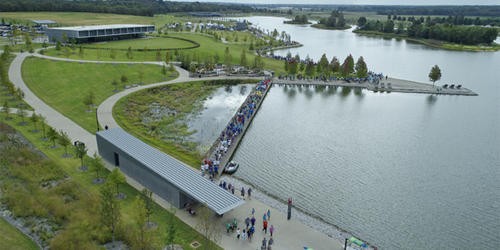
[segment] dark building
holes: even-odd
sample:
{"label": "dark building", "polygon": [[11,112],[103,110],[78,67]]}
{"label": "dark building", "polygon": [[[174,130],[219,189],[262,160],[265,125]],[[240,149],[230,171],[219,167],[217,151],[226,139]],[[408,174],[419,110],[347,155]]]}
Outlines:
{"label": "dark building", "polygon": [[193,204],[199,202],[204,204],[216,213],[221,215],[231,210],[244,203],[243,200],[212,182],[190,167],[170,156],[150,146],[119,128],[101,131],[96,133],[97,144],[99,153],[103,159],[120,168],[124,173],[173,205],[179,208],[183,207],[188,203]]}
{"label": "dark building", "polygon": [[109,25],[78,26],[70,27],[62,27],[48,28],[46,31],[50,41],[58,41],[63,42],[64,33],[69,40],[75,39],[78,43],[103,41],[135,38],[144,36],[146,33],[155,31],[155,25],[123,24],[113,24]]}

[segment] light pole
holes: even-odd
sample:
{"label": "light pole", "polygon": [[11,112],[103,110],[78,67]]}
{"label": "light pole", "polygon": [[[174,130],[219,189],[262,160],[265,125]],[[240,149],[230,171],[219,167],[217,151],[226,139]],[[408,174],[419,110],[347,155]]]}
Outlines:
{"label": "light pole", "polygon": [[100,128],[98,118],[97,108],[96,107],[95,112],[96,117],[94,118],[96,118],[96,122],[97,132],[101,131],[100,130]]}

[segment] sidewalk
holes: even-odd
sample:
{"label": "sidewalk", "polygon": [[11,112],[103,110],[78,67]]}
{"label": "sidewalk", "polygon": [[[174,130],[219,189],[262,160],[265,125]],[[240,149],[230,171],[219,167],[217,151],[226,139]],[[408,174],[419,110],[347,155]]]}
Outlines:
{"label": "sidewalk", "polygon": [[[261,242],[264,237],[268,238],[269,234],[265,235],[262,231],[262,215],[270,207],[257,200],[247,200],[246,203],[226,214],[221,218],[213,217],[214,223],[218,223],[222,234],[222,238],[219,245],[226,249],[234,249],[251,250],[260,249]],[[275,229],[275,233],[273,249],[302,250],[305,245],[316,250],[338,250],[342,249],[342,245],[338,240],[331,238],[320,232],[316,231],[292,218],[290,221],[286,220],[286,214],[282,213],[277,210],[271,208],[271,218],[269,225],[274,225]],[[21,71],[21,66],[24,59],[31,54],[25,53],[20,53],[14,60],[9,69],[9,75],[11,80],[15,86],[21,88],[25,94],[24,100],[34,109],[36,113],[43,115],[47,120],[48,124],[58,130],[61,129],[66,132],[73,141],[78,140],[84,142],[87,146],[89,156],[98,151],[95,136],[82,128],[74,122],[47,105],[29,90],[22,78]],[[225,229],[224,222],[233,218],[238,218],[238,225],[244,225],[244,218],[250,215],[252,208],[255,208],[256,227],[256,232],[251,242],[238,241],[235,234],[226,234]],[[118,126],[112,117],[111,110],[114,104],[120,97],[130,93],[136,91],[142,87],[152,87],[148,85],[121,92],[107,99],[99,108],[99,117],[101,125],[106,125],[102,120],[109,121],[108,125]],[[185,210],[178,210],[176,214],[179,218],[189,225],[196,229],[196,216],[190,216]],[[156,196],[154,196],[156,202],[166,209],[170,209],[170,204]],[[127,182],[134,187],[141,190],[142,186],[127,176]],[[157,85],[182,81],[183,77],[170,82],[158,83]],[[110,164],[106,164],[108,169],[114,168]],[[103,111],[105,107],[107,111]]]}

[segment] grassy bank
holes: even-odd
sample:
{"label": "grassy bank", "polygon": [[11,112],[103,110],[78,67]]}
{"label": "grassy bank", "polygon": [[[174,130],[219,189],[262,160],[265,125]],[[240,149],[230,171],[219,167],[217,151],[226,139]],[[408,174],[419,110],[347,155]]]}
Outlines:
{"label": "grassy bank", "polygon": [[474,51],[478,52],[483,51],[487,51],[494,52],[500,50],[500,44],[488,45],[472,45],[454,44],[436,40],[429,39],[425,39],[411,38],[405,35],[396,34],[392,33],[388,33],[373,31],[355,30],[354,33],[362,35],[388,38],[405,39],[408,41],[421,44],[432,47],[442,49],[452,50],[459,51]]}
{"label": "grassy bank", "polygon": [[[115,106],[113,110],[114,117],[121,127],[147,143],[171,155],[181,161],[193,167],[197,168],[201,160],[202,154],[196,150],[196,145],[187,139],[191,132],[185,124],[185,118],[190,114],[195,113],[201,110],[203,106],[203,102],[213,91],[222,86],[229,84],[245,83],[249,81],[229,80],[222,80],[220,81],[203,81],[187,83],[182,83],[153,88],[137,92],[121,99]],[[163,115],[163,117],[150,121],[150,106],[154,102],[157,106],[168,110],[168,114]]]}
{"label": "grassy bank", "polygon": [[[21,133],[34,147],[43,153],[45,157],[24,146],[1,151],[3,161],[10,164],[1,165],[2,176],[0,175],[2,186],[4,193],[2,199],[16,215],[28,218],[47,218],[47,224],[58,230],[56,234],[42,233],[52,249],[100,249],[100,245],[111,240],[111,235],[102,225],[100,219],[100,189],[103,184],[93,184],[96,177],[96,173],[91,171],[85,172],[79,170],[80,162],[77,158],[63,158],[64,151],[63,147],[52,148],[50,142],[41,140],[41,132],[34,133],[31,126],[19,126],[20,119],[14,119],[6,122]],[[120,192],[125,194],[125,198],[119,201],[121,209],[121,220],[116,238],[129,243],[134,241],[134,223],[137,211],[133,201],[141,193],[127,184],[120,185]],[[156,249],[163,249],[167,236],[167,225],[169,212],[154,203],[151,221],[157,224],[157,228],[149,232]],[[192,249],[189,244],[194,241],[203,242],[204,238],[191,227],[175,217],[172,222],[176,229],[174,241],[185,249]],[[110,172],[106,170],[101,172],[100,177],[106,179]],[[209,249],[221,249],[212,244]],[[89,157],[84,162],[89,165]],[[44,183],[53,183],[47,187]]]}
{"label": "grassy bank", "polygon": [[[92,93],[94,97],[94,104],[97,105],[107,98],[115,93],[115,88],[119,90],[124,88],[124,86],[141,82],[145,84],[169,80],[176,78],[178,74],[177,72],[168,72],[164,76],[160,67],[155,65],[137,64],[102,64],[69,62],[55,61],[37,58],[27,58],[23,64],[22,71],[23,78],[26,83],[33,92],[46,103],[61,113],[68,117],[93,134],[96,130],[95,109],[85,104],[84,100]],[[127,79],[126,83],[122,83],[121,78],[124,75]],[[115,87],[112,83],[114,80],[119,84]]]}
{"label": "grassy bank", "polygon": [[348,25],[349,26],[339,27],[329,27],[323,24],[318,24],[320,23],[311,25],[311,27],[319,29],[334,30],[344,30],[349,29],[352,27]]}
{"label": "grassy bank", "polygon": [[20,231],[2,218],[0,218],[0,249],[21,250],[35,250],[39,247],[30,239]]}
{"label": "grassy bank", "polygon": [[102,42],[82,45],[83,47],[88,48],[96,48],[126,50],[130,47],[133,50],[161,49],[165,50],[182,49],[189,48],[197,45],[198,44],[185,40],[177,39],[174,37],[151,37],[153,38],[148,38],[129,40],[124,40],[109,42]]}

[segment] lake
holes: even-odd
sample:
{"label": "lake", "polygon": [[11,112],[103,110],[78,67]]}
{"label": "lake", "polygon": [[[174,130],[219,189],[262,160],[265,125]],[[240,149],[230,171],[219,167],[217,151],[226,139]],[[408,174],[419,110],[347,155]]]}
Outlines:
{"label": "lake", "polygon": [[500,72],[500,52],[460,52],[435,49],[399,40],[359,36],[349,31],[320,30],[305,26],[285,25],[280,17],[251,17],[246,19],[264,29],[286,31],[304,47],[274,52],[285,56],[288,51],[303,58],[308,55],[317,61],[324,52],[328,57],[337,56],[341,62],[350,53],[356,58],[362,55],[371,70],[399,78],[429,83],[427,76],[432,66],[438,64],[444,76],[436,84],[452,83],[460,84],[478,93],[478,97],[452,96],[433,96],[418,94],[384,93],[336,88],[317,88],[273,86],[233,158],[241,164],[236,176],[282,201],[291,196],[298,208],[333,225],[344,229],[382,249],[496,249],[500,244]]}

